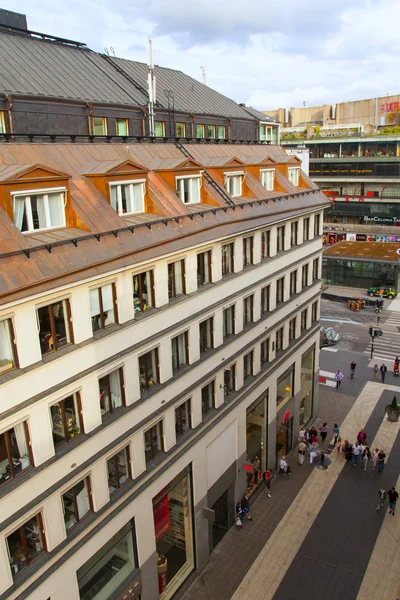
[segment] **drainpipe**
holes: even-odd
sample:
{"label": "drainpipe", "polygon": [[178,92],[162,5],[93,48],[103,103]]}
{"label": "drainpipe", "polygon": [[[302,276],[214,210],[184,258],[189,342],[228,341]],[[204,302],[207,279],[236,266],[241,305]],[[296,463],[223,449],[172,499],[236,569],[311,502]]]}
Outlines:
{"label": "drainpipe", "polygon": [[191,120],[192,118],[191,127],[191,137],[194,138],[195,136],[195,116],[194,114],[190,114]]}
{"label": "drainpipe", "polygon": [[8,103],[7,113],[8,117],[8,123],[9,133],[12,134],[13,132],[12,111],[13,104],[11,95],[7,95],[5,98]]}
{"label": "drainpipe", "polygon": [[141,107],[141,112],[142,110],[143,115],[141,118],[141,133],[144,138],[145,136],[145,121],[147,113],[147,111],[145,108]]}
{"label": "drainpipe", "polygon": [[229,141],[231,138],[231,128],[232,120],[228,118],[228,135],[227,137]]}
{"label": "drainpipe", "polygon": [[87,103],[87,107],[89,108],[89,112],[87,117],[88,123],[88,132],[90,136],[92,133],[92,123],[91,119],[93,111],[93,105],[89,103]]}

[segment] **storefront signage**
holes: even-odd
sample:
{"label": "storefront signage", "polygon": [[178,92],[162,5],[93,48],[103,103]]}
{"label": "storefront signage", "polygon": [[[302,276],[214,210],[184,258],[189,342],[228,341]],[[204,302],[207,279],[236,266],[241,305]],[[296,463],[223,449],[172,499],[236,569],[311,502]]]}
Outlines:
{"label": "storefront signage", "polygon": [[288,410],[284,413],[283,418],[283,423],[285,423],[289,421],[290,417],[290,410]]}
{"label": "storefront signage", "polygon": [[253,472],[254,466],[252,464],[246,463],[248,464],[244,464],[244,470],[249,472]]}
{"label": "storefront signage", "polygon": [[380,105],[380,110],[381,112],[386,113],[397,112],[399,109],[399,102],[391,102],[389,103],[384,103]]}
{"label": "storefront signage", "polygon": [[170,520],[169,509],[168,496],[167,494],[159,500],[154,503],[153,508],[154,517],[155,533],[156,541],[159,541],[163,536],[170,528]]}
{"label": "storefront signage", "polygon": [[398,217],[383,217],[373,216],[375,217],[364,216],[363,218],[366,223],[372,222],[379,223],[389,224],[393,224],[395,225],[400,224],[400,218]]}

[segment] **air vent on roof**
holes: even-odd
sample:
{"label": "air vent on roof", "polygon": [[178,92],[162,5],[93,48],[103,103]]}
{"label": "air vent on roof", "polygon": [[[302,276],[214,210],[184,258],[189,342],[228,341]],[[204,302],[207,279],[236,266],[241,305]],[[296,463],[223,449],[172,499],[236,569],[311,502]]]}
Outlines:
{"label": "air vent on roof", "polygon": [[19,30],[23,30],[27,31],[27,22],[26,15],[10,11],[4,9],[0,9],[0,29],[2,30],[12,28],[18,28]]}

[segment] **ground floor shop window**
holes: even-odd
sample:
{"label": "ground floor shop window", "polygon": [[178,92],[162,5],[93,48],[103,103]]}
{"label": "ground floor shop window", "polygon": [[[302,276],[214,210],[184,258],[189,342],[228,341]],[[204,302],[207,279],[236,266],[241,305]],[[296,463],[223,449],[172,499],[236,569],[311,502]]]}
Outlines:
{"label": "ground floor shop window", "polygon": [[190,473],[179,475],[153,499],[153,508],[157,555],[158,577],[158,584],[160,596],[160,600],[167,600],[173,595],[193,570],[195,565],[194,558],[192,505],[192,494]]}
{"label": "ground floor shop window", "polygon": [[133,522],[129,522],[120,530],[101,548],[85,563],[80,567],[77,573],[79,591],[81,600],[107,600],[115,597],[114,593],[121,585],[125,581],[131,576],[137,566],[135,543],[135,535]]}
{"label": "ground floor shop window", "polygon": [[286,402],[293,396],[294,392],[294,364],[288,370],[279,377],[277,384],[277,407]]}
{"label": "ground floor shop window", "polygon": [[286,411],[283,415],[283,417],[277,419],[276,446],[276,466],[277,466],[281,457],[285,456],[289,453],[292,448],[293,442],[293,418],[290,414],[290,411]]}
{"label": "ground floor shop window", "polygon": [[268,391],[246,410],[246,457],[248,470],[246,471],[247,477],[247,486],[250,490],[254,490],[262,479],[262,473],[267,469],[267,425],[268,403]]}
{"label": "ground floor shop window", "polygon": [[314,346],[309,352],[303,355],[301,365],[301,399],[300,410],[299,425],[302,426],[306,424],[310,419],[312,415],[313,409],[314,376],[314,362],[315,350]]}

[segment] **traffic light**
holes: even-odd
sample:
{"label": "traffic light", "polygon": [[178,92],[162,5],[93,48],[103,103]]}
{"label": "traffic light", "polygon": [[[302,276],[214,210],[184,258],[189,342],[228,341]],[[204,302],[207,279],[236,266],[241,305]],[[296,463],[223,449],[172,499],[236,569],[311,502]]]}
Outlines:
{"label": "traffic light", "polygon": [[369,334],[372,338],[373,334],[373,329],[371,325],[369,328]]}

